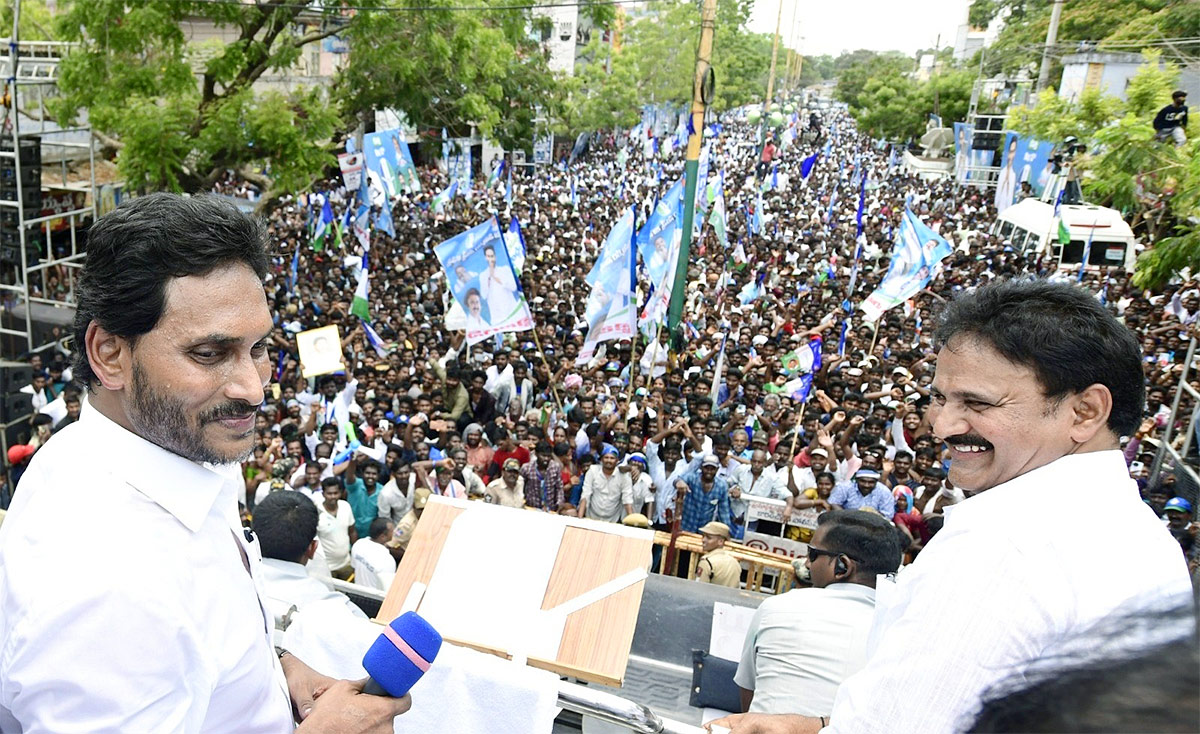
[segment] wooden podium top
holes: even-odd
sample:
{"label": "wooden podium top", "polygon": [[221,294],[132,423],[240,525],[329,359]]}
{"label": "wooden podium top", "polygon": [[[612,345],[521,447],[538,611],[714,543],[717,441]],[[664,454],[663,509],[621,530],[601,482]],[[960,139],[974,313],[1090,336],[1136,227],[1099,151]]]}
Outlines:
{"label": "wooden podium top", "polygon": [[[592,682],[620,686],[624,677],[645,582],[641,580],[568,615],[556,659],[550,660],[529,656],[528,665]],[[578,526],[568,526],[564,530],[541,609],[547,610],[635,570],[648,568],[653,535],[647,532],[644,538]],[[413,584],[419,582],[428,585],[432,578],[452,524],[467,509],[446,502],[432,501],[425,508],[376,620],[386,625],[398,616]],[[508,657],[507,652],[465,640],[449,639],[453,643]],[[566,518],[544,514],[546,522],[569,522]]]}

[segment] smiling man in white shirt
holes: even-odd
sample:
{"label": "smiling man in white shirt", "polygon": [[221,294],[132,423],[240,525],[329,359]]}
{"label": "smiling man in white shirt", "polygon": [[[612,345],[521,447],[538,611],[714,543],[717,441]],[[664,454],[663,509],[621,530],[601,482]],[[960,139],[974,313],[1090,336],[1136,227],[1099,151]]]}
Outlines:
{"label": "smiling man in white shirt", "polygon": [[[1124,463],[1118,438],[1135,432],[1143,408],[1144,382],[1138,341],[1087,292],[1070,284],[1025,280],[996,281],[947,305],[937,332],[939,349],[930,418],[933,431],[952,447],[951,481],[974,495],[946,511],[945,526],[892,586],[880,583],[866,667],[841,685],[830,714],[813,717],[740,715],[712,722],[740,734],[797,734],[884,731],[955,732],[969,727],[989,686],[1043,658],[1055,655],[1069,639],[1125,605],[1165,603],[1191,594],[1187,569],[1175,543],[1142,501]],[[1107,544],[1113,516],[1122,517],[1122,552],[1103,564],[1095,562],[1096,548]]]}
{"label": "smiling man in white shirt", "polygon": [[[0,732],[263,732],[392,732],[394,717],[407,709],[410,700],[362,695],[362,683],[336,681],[273,649],[258,544],[240,526],[236,497],[244,487],[238,465],[253,449],[255,413],[272,369],[266,346],[274,329],[262,285],[269,264],[262,225],[215,198],[152,194],[126,203],[93,225],[77,292],[75,377],[88,388],[82,415],[36,455],[0,531]],[[85,553],[62,537],[91,537],[104,527],[103,541],[88,544]]]}

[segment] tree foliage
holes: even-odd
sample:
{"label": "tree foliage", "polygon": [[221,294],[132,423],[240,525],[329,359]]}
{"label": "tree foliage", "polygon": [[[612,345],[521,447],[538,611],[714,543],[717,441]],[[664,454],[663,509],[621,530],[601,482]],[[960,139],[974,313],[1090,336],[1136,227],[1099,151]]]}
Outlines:
{"label": "tree foliage", "polygon": [[[411,123],[420,128],[446,128],[457,134],[467,134],[471,125],[508,149],[531,139],[535,106],[551,107],[559,97],[559,84],[550,72],[538,42],[530,37],[527,17],[522,11],[464,12],[442,9],[423,9],[418,16],[406,13],[370,13],[357,17],[343,34],[352,49],[370,49],[363,53],[353,53],[336,81],[334,94],[344,112],[355,117],[383,107],[403,110]],[[476,0],[455,0],[460,5],[480,5]],[[429,5],[408,0],[413,5]]]}
{"label": "tree foliage", "polygon": [[[446,127],[463,134],[472,126],[508,148],[530,139],[536,108],[553,108],[561,98],[560,82],[548,69],[542,47],[530,30],[545,24],[507,0],[444,0],[432,6],[420,0],[386,0],[380,10],[349,12],[339,0],[315,0],[307,4],[284,0],[263,0],[253,3],[217,3],[200,0],[149,0],[127,4],[101,0],[73,0],[53,24],[53,38],[78,44],[60,65],[59,97],[50,103],[51,113],[63,125],[78,120],[84,110],[99,138],[115,156],[128,183],[137,189],[206,190],[225,169],[236,169],[261,184],[284,192],[302,189],[336,163],[334,155],[344,137],[373,109],[397,108],[419,127]],[[330,89],[318,82],[273,89],[259,83],[271,73],[288,74],[315,43],[336,34],[350,45],[350,55]],[[580,10],[603,27],[613,20],[613,6],[589,1]],[[31,26],[41,23],[34,1],[22,8]],[[223,38],[193,43],[192,35],[211,35],[214,28]],[[496,10],[479,9],[480,4],[495,4]]]}
{"label": "tree foliage", "polygon": [[[1068,47],[1076,42],[1088,42],[1100,50],[1137,51],[1161,42],[1165,38],[1194,37],[1200,33],[1200,6],[1193,0],[1071,0],[1064,4],[1057,39],[1059,47]],[[987,68],[993,72],[1013,73],[1022,68],[1037,71],[1051,15],[1051,0],[975,0],[969,15],[972,25],[982,25],[992,18],[1004,13],[1004,24],[994,44],[986,50]],[[1055,60],[1051,78],[1057,78],[1059,65]],[[1106,47],[1105,42],[1122,42],[1120,46]]]}
{"label": "tree foliage", "polygon": [[[692,99],[697,49],[700,35],[700,12],[696,3],[677,0],[657,2],[658,15],[643,18],[627,26],[619,52],[593,42],[584,53],[588,65],[567,85],[570,92],[564,104],[561,129],[572,132],[636,125],[642,104],[688,104]],[[748,32],[746,26],[754,0],[724,0],[718,4],[711,63],[716,77],[713,111],[718,112],[764,99],[772,49],[772,36]],[[781,45],[776,73],[777,87],[784,74],[786,52]]]}
{"label": "tree foliage", "polygon": [[[93,126],[118,153],[116,158],[128,183],[135,188],[196,191],[209,187],[225,168],[242,169],[250,175],[252,165],[269,165],[274,178],[290,186],[306,183],[334,160],[327,148],[339,118],[320,89],[256,93],[253,85],[267,73],[292,67],[304,47],[336,32],[338,25],[314,26],[298,22],[304,7],[277,1],[259,4],[217,4],[176,0],[152,0],[128,6],[101,0],[75,0],[55,25],[60,38],[80,44],[60,65],[59,97],[48,106],[60,123],[69,124],[85,109]],[[229,30],[231,43],[190,44],[184,28],[205,21]],[[325,13],[331,22],[340,17],[331,9]]]}
{"label": "tree foliage", "polygon": [[966,118],[975,73],[968,69],[942,69],[923,82],[913,77],[915,61],[896,52],[881,54],[855,52],[849,65],[839,74],[836,92],[838,98],[848,103],[861,128],[870,135],[901,140],[917,137],[924,131],[928,115],[937,110],[944,120],[951,121]]}
{"label": "tree foliage", "polygon": [[1134,280],[1142,287],[1159,286],[1184,267],[1200,268],[1200,143],[1192,141],[1182,148],[1156,140],[1151,121],[1157,110],[1169,101],[1180,71],[1172,64],[1162,62],[1159,52],[1146,51],[1144,63],[1126,89],[1126,101],[1091,90],[1084,92],[1076,103],[1060,98],[1051,90],[1042,93],[1032,107],[1011,110],[1008,125],[1021,134],[1059,142],[1071,134],[1087,145],[1089,153],[1077,159],[1086,200],[1121,211],[1135,231],[1151,245],[1139,258]]}

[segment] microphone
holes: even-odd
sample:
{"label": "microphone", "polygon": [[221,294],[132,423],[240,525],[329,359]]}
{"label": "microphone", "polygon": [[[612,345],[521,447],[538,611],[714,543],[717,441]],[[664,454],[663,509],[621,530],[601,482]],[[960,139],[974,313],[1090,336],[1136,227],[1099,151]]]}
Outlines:
{"label": "microphone", "polygon": [[414,612],[407,612],[391,622],[363,656],[363,666],[370,677],[363,689],[364,694],[402,698],[424,674],[436,657],[442,644],[442,637],[428,622]]}

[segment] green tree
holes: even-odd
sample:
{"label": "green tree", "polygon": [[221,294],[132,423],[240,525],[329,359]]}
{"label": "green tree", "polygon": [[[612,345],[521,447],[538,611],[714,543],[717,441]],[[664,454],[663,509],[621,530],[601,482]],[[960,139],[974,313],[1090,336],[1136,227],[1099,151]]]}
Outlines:
{"label": "green tree", "polygon": [[1084,90],[1077,102],[1073,102],[1048,89],[1040,93],[1033,106],[1018,106],[1009,111],[1007,126],[1022,135],[1057,142],[1071,135],[1086,141],[1102,128],[1117,119],[1122,114],[1124,105],[1118,98],[1104,94],[1096,89]]}
{"label": "green tree", "polygon": [[[336,33],[342,21],[335,4],[303,6],[280,1],[257,4],[218,4],[180,0],[152,0],[128,6],[99,0],[75,0],[55,24],[59,38],[79,44],[60,64],[59,96],[48,105],[59,123],[71,124],[85,108],[98,137],[113,151],[128,183],[137,188],[194,191],[208,189],[225,168],[236,169],[266,185],[273,180],[288,188],[302,187],[334,160],[328,145],[339,119],[325,94],[317,89],[256,93],[253,86],[267,72],[291,68],[305,46]],[[203,22],[230,30],[233,42],[200,46],[189,43],[184,27]],[[303,21],[302,11],[327,21],[325,25]],[[258,166],[270,167],[271,180],[255,173]]]}
{"label": "green tree", "polygon": [[847,103],[858,120],[860,128],[871,135],[900,140],[917,137],[924,131],[928,115],[937,109],[945,121],[965,119],[976,74],[972,70],[951,68],[938,71],[925,81],[917,81],[912,74],[915,64],[912,59],[894,52],[883,54],[865,55],[856,51],[856,59],[839,74],[836,92],[838,98]]}
{"label": "green tree", "polygon": [[[1100,51],[1106,50],[1105,41],[1126,42],[1112,50],[1136,51],[1167,38],[1194,37],[1200,30],[1200,10],[1194,0],[1068,0],[1063,8],[1057,39],[1061,47],[1068,48],[1075,42],[1085,41],[1096,44]],[[1048,0],[977,0],[971,11],[972,24],[980,16],[994,17],[1004,9],[1009,11],[996,42],[987,49],[985,58],[989,72],[1013,73],[1022,68],[1037,69],[1049,24],[1052,3]],[[1056,61],[1052,69],[1051,79],[1057,79],[1061,68]]]}
{"label": "green tree", "polygon": [[[382,108],[402,109],[411,123],[419,128],[446,128],[456,134],[468,134],[470,126],[507,148],[523,145],[532,135],[533,112],[539,105],[552,114],[561,96],[560,84],[549,70],[539,45],[527,32],[528,16],[521,11],[463,12],[449,9],[446,5],[480,5],[477,0],[457,0],[439,3],[441,9],[424,8],[418,13],[369,13],[358,16],[343,34],[353,49],[370,50],[352,55],[335,82],[334,94],[344,114],[356,119]],[[418,0],[406,0],[411,5],[428,6]]]}
{"label": "green tree", "polygon": [[[584,52],[589,64],[575,79],[565,82],[568,89],[559,130],[575,132],[636,124],[642,104],[672,103],[678,105],[690,104],[700,30],[700,13],[696,3],[671,0],[657,3],[659,13],[629,25],[619,52],[593,43]],[[711,61],[716,80],[712,111],[719,112],[763,99],[766,91],[773,37],[749,32],[746,27],[754,0],[723,0],[718,4]],[[781,47],[776,76],[777,88],[783,76],[785,52]]]}

